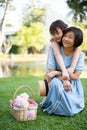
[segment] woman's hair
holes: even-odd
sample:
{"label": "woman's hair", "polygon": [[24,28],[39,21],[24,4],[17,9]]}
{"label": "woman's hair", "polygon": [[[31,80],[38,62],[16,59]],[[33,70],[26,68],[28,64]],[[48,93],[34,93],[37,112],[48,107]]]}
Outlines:
{"label": "woman's hair", "polygon": [[67,33],[69,32],[73,32],[75,36],[74,45],[74,47],[77,47],[81,45],[83,41],[83,34],[82,30],[76,27],[68,27],[70,28],[66,28],[64,31],[64,35],[63,36]]}
{"label": "woman's hair", "polygon": [[52,34],[57,33],[57,28],[60,28],[64,33],[65,28],[67,28],[69,26],[66,24],[61,20],[57,20],[53,22],[52,22],[49,29],[51,35]]}

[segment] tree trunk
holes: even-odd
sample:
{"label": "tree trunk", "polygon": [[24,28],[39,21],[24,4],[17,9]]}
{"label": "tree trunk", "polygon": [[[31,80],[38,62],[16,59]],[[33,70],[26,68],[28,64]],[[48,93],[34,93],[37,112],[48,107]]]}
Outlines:
{"label": "tree trunk", "polygon": [[8,11],[9,0],[7,0],[6,3],[6,5],[4,11],[3,17],[1,21],[0,28],[0,54],[2,52],[1,49],[3,43],[5,38],[4,30],[5,26],[5,21],[6,15],[7,9]]}

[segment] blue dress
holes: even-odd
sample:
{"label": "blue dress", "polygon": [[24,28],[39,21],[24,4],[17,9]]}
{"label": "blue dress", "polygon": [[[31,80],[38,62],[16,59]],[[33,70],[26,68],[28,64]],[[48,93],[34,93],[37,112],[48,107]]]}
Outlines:
{"label": "blue dress", "polygon": [[[68,91],[64,90],[64,88],[63,84],[60,79],[59,79],[55,77],[55,78],[52,79],[50,83],[50,87],[47,97],[45,99],[41,104],[42,107],[44,108],[43,111],[48,113],[49,114],[61,115],[66,116],[73,116],[73,115],[78,113],[84,109],[84,94],[82,85],[80,79],[74,80],[70,80],[70,82],[72,86],[72,91]],[[51,68],[56,70],[60,70],[60,68],[57,63],[53,52],[53,50],[50,46],[49,54],[48,63],[47,61],[48,69],[52,69]],[[84,63],[84,55],[82,51],[80,55],[75,69],[79,72],[81,73],[83,69]],[[71,65],[73,56],[71,56],[67,57],[66,54],[65,56],[62,48],[61,46],[60,51],[64,61],[66,68],[67,68]]]}

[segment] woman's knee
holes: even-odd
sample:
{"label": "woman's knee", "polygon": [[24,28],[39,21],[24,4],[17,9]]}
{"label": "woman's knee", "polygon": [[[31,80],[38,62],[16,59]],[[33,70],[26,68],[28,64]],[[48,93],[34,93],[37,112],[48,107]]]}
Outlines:
{"label": "woman's knee", "polygon": [[54,78],[51,80],[50,87],[55,87],[53,86],[57,87],[59,86],[57,85],[61,84],[61,82],[58,78]]}

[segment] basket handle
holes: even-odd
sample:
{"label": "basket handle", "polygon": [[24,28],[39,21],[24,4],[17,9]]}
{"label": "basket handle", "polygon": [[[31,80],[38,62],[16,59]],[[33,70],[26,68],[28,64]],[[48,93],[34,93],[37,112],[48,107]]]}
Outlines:
{"label": "basket handle", "polygon": [[29,90],[30,92],[31,90],[32,96],[33,101],[34,99],[34,93],[30,87],[28,86],[19,86],[14,93],[13,97],[13,101],[15,99],[16,95],[17,92],[22,88],[28,88]]}

